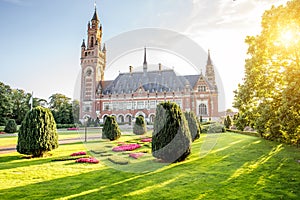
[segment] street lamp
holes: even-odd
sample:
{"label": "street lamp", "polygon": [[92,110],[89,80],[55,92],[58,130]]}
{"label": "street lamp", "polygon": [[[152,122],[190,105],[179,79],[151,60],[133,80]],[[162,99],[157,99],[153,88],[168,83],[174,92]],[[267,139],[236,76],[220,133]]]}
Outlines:
{"label": "street lamp", "polygon": [[87,125],[89,117],[87,116],[84,117],[85,127],[85,140],[83,141],[87,142]]}

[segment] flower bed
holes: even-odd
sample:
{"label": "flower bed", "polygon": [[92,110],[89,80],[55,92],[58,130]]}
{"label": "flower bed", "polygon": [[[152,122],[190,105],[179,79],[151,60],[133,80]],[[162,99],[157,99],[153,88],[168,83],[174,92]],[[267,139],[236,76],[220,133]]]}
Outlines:
{"label": "flower bed", "polygon": [[142,142],[152,142],[152,138],[145,138],[140,141]]}
{"label": "flower bed", "polygon": [[72,153],[70,156],[75,156],[86,155],[86,152],[81,151],[81,152]]}
{"label": "flower bed", "polygon": [[0,132],[0,134],[7,134],[4,132]]}
{"label": "flower bed", "polygon": [[141,145],[137,144],[129,144],[125,145],[119,146],[113,148],[112,151],[118,152],[123,151],[131,151],[141,147]]}
{"label": "flower bed", "polygon": [[77,163],[91,163],[95,164],[99,163],[99,160],[95,159],[97,158],[91,157],[89,158],[80,158],[75,161]]}
{"label": "flower bed", "polygon": [[74,127],[72,128],[67,128],[67,130],[71,131],[75,130],[79,130],[79,128]]}
{"label": "flower bed", "polygon": [[144,153],[140,152],[136,153],[133,153],[129,154],[129,158],[130,157],[137,159],[140,157],[144,155]]}

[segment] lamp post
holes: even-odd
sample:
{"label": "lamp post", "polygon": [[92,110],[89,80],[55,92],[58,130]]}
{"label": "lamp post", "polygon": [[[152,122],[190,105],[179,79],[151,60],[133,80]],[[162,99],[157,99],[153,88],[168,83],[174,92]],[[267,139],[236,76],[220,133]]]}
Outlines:
{"label": "lamp post", "polygon": [[83,141],[87,142],[87,124],[89,117],[87,116],[84,117],[85,127],[85,132],[84,130],[85,136],[85,140]]}

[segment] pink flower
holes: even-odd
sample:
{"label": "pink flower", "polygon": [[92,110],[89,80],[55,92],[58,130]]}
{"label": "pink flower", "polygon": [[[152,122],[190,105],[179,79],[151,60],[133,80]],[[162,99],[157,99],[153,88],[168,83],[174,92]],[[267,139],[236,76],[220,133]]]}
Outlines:
{"label": "pink flower", "polygon": [[141,142],[152,142],[152,138],[144,138],[146,139],[142,139]]}
{"label": "pink flower", "polygon": [[129,158],[130,157],[137,159],[145,154],[141,152],[137,153],[133,153],[129,154]]}
{"label": "pink flower", "polygon": [[67,130],[72,130],[70,131],[75,130],[79,130],[79,128],[74,127],[72,128],[67,128]]}
{"label": "pink flower", "polygon": [[5,134],[5,132],[0,132],[0,134]]}
{"label": "pink flower", "polygon": [[112,150],[116,152],[123,151],[131,151],[141,147],[141,145],[137,144],[125,144],[127,145],[118,146],[113,148]]}
{"label": "pink flower", "polygon": [[75,156],[86,155],[86,152],[81,151],[81,152],[72,153],[70,156]]}
{"label": "pink flower", "polygon": [[97,158],[91,157],[89,158],[80,158],[75,161],[77,163],[92,163],[96,164],[99,163],[99,160],[95,159]]}

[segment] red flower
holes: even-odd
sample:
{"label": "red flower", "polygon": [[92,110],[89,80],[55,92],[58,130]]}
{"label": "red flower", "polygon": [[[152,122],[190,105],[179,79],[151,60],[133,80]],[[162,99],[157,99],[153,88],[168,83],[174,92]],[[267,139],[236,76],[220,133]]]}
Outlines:
{"label": "red flower", "polygon": [[152,142],[152,138],[144,138],[146,139],[142,139],[141,142]]}
{"label": "red flower", "polygon": [[72,128],[67,128],[67,130],[79,130],[79,128],[74,127]]}
{"label": "red flower", "polygon": [[113,148],[112,150],[116,152],[123,151],[131,151],[141,147],[141,145],[137,144],[129,144],[125,145],[119,146]]}
{"label": "red flower", "polygon": [[137,159],[145,154],[141,152],[137,153],[133,153],[129,154],[129,158],[130,157]]}
{"label": "red flower", "polygon": [[99,160],[95,159],[97,158],[91,157],[89,158],[80,158],[75,161],[77,163],[91,163],[95,164],[99,163]]}
{"label": "red flower", "polygon": [[86,155],[86,152],[81,151],[81,152],[72,153],[70,156],[75,156]]}

